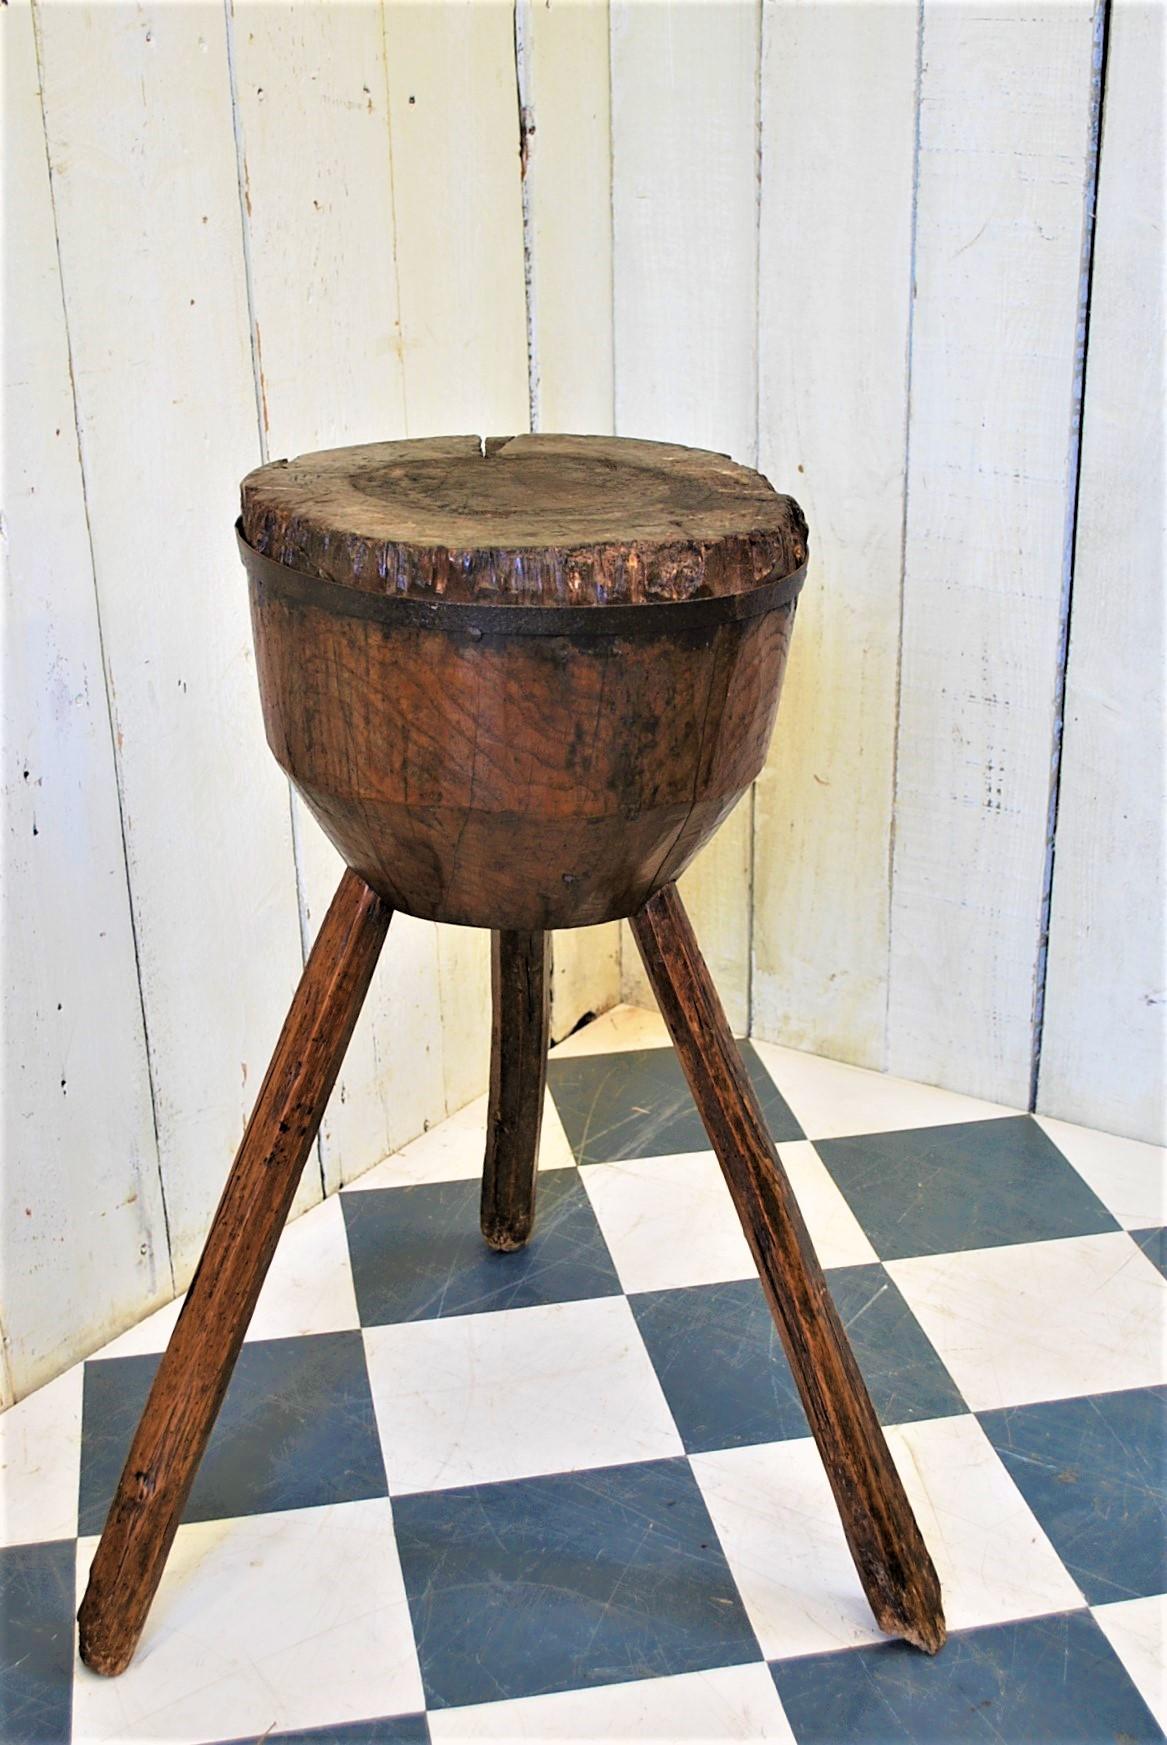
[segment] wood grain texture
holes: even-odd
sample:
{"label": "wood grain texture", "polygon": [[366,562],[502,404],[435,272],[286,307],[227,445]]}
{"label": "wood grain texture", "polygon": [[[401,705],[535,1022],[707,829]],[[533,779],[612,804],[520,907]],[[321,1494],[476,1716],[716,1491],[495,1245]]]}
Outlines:
{"label": "wood grain texture", "polygon": [[891,845],[898,673],[918,14],[910,5],[822,5],[810,0],[767,0],[763,8],[759,302],[759,467],[800,494],[816,534],[783,703],[783,726],[755,790],[752,1033],[876,1069],[885,1066]]}
{"label": "wood grain texture", "polygon": [[[343,616],[331,600],[292,597],[281,580],[292,573],[251,556],[258,664],[270,747],[342,854],[396,907],[424,918],[534,931],[599,922],[632,912],[673,869],[680,870],[746,789],[766,754],[792,626],[793,604],[705,629],[646,628],[640,634],[496,635],[391,626],[372,616]],[[607,609],[589,608],[600,630]],[[667,618],[674,607],[646,608]],[[335,590],[359,602],[357,590]],[[720,611],[724,601],[698,603]]]}
{"label": "wood grain texture", "polygon": [[689,1085],[732,1196],[833,1491],[852,1556],[879,1627],[934,1654],[946,1637],[938,1578],[916,1522],[763,1115],[677,891],[668,886],[657,892],[631,925]]}
{"label": "wood grain texture", "polygon": [[576,607],[683,601],[734,595],[798,569],[807,557],[807,525],[796,502],[775,492],[757,473],[709,451],[675,445],[591,436],[530,434],[511,437],[451,437],[340,448],[272,463],[246,476],[241,485],[242,531],[247,544],[274,561],[353,589],[392,598]]}
{"label": "wood grain texture", "polygon": [[1162,101],[1165,18],[1163,7],[1117,0],[1111,8],[1082,440],[1081,472],[1038,1107],[1044,1112],[1157,1144],[1167,1144],[1162,1065],[1167,1057],[1164,826],[1167,810],[1163,680],[1166,658],[1162,578],[1164,565],[1163,288],[1164,135]]}
{"label": "wood grain texture", "polygon": [[[757,114],[758,0],[722,0],[716,4],[693,4],[688,0],[612,0],[610,16],[615,396],[616,430],[623,435],[657,437],[717,449],[752,465],[756,454]],[[748,1029],[750,842],[750,805],[741,805],[687,875],[684,890],[735,1029]],[[629,941],[624,953],[625,997],[652,1003]]]}
{"label": "wood grain texture", "polygon": [[[341,490],[335,533],[324,517],[338,476],[364,476],[361,451],[320,457],[322,491],[312,495],[313,456],[297,463],[298,493],[286,486],[288,468],[268,467],[244,480],[240,548],[252,582],[253,619],[269,746],[346,860],[397,909],[426,918],[527,932],[598,923],[634,912],[653,890],[680,872],[737,802],[759,769],[771,732],[803,570],[758,574],[758,555],[797,562],[805,554],[806,530],[798,508],[739,467],[728,473],[733,514],[722,504],[725,461],[690,453],[676,482],[671,450],[652,507],[664,531],[657,542],[644,530],[616,545],[610,509],[642,475],[642,446],[603,439],[530,436],[487,456],[455,449],[441,461],[456,501],[520,498],[523,533],[545,526],[545,544],[518,548],[506,542],[506,514],[483,512],[484,545],[462,548],[476,579],[473,601],[434,596],[435,550],[457,573],[450,548],[401,539],[394,516],[414,517],[413,497],[400,510],[379,470],[378,495],[355,526]],[[338,584],[344,550],[359,562],[392,536],[398,587]],[[598,578],[636,574],[696,597],[600,605]],[[544,586],[552,605],[516,604],[505,583],[526,575]],[[322,576],[289,567],[247,543],[246,534],[322,569]],[[571,606],[575,553],[583,548],[595,561],[577,592],[592,604]],[[435,444],[394,446],[394,462],[432,459]],[[705,479],[696,511],[688,507],[695,475]],[[443,524],[436,489],[432,524]],[[569,505],[572,543],[562,537]]]}
{"label": "wood grain texture", "polygon": [[[266,1057],[302,967],[287,790],[262,745],[246,605],[231,541],[229,508],[241,467],[258,451],[224,25],[221,13],[149,3],[140,8],[43,5],[38,10],[45,110],[89,522],[117,755],[140,973],[175,1278],[180,1289],[189,1276]],[[300,1205],[320,1196],[319,1176],[307,1172]]]}
{"label": "wood grain texture", "polygon": [[[406,408],[397,273],[385,38],[378,4],[323,8],[311,0],[274,7],[259,0],[235,0],[230,16],[243,220],[248,245],[258,406],[264,455],[406,434]],[[438,938],[433,927],[409,920],[391,929],[380,974],[364,1007],[321,1127],[321,1161],[326,1189],[332,1191],[445,1116],[447,1109],[444,1061],[453,1026],[460,1042],[465,991],[444,1017],[439,980]],[[294,803],[302,937],[311,939],[335,891],[344,863],[297,798]],[[470,1015],[476,1030],[486,1031],[486,1003]],[[485,1056],[476,1035],[472,1058],[481,1059],[484,1084]]]}
{"label": "wood grain texture", "polygon": [[15,240],[5,257],[4,638],[2,704],[4,843],[2,874],[4,1091],[3,1146],[6,1207],[0,1406],[29,1392],[170,1295],[171,1283],[114,761],[75,423],[31,11],[26,0],[5,11],[6,217]]}
{"label": "wood grain texture", "polygon": [[889,991],[889,1068],[895,1072],[1022,1108],[1029,1102],[1062,618],[1067,585],[1084,231],[1096,17],[1092,0],[1070,0],[1030,11],[938,5],[925,8],[920,121],[918,214]]}
{"label": "wood grain texture", "polygon": [[551,941],[548,934],[503,932],[492,932],[492,1036],[487,1128],[480,1211],[481,1232],[489,1245],[500,1252],[514,1251],[528,1241],[535,1219],[539,1141],[543,1114],[549,1032],[549,1000]]}
{"label": "wood grain texture", "polygon": [[123,1671],[133,1655],[250,1320],[389,926],[391,912],[353,873],[346,871],[311,952],[212,1223],[204,1250],[138,1427],[93,1562],[79,1616],[81,1656],[93,1670],[109,1677]]}

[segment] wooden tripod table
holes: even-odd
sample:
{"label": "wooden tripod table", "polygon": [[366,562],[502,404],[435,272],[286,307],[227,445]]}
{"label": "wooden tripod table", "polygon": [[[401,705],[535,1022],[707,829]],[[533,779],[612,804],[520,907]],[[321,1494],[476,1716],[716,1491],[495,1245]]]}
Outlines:
{"label": "wooden tripod table", "polygon": [[81,1656],[98,1673],[118,1674],[130,1661],[394,911],[493,930],[493,1039],[481,1223],[486,1242],[504,1253],[523,1245],[532,1230],[548,1036],[548,932],[627,917],[747,1237],[838,1506],[861,1580],[879,1627],[934,1652],[946,1634],[937,1578],[674,882],[761,770],[773,724],[808,550],[800,508],[757,474],[712,453],[631,440],[526,435],[510,439],[448,438],[332,450],[262,467],[243,480],[239,541],[248,576],[268,745],[348,865],[306,966],[119,1482],[79,1611]]}

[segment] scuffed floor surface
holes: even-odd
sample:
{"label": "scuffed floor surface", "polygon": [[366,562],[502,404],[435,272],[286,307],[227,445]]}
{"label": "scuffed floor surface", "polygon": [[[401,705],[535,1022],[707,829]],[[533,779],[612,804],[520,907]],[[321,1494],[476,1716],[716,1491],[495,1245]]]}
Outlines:
{"label": "scuffed floor surface", "polygon": [[658,1019],[623,1007],[580,1032],[552,1055],[536,1236],[523,1254],[495,1257],[479,1242],[476,1217],[484,1106],[471,1106],[288,1228],[134,1664],[120,1680],[102,1681],[77,1663],[72,1619],[109,1499],[176,1307],[163,1311],[5,1415],[3,1740],[21,1742],[289,1740],[384,1745],[478,1741],[799,1741],[801,1745],[956,1741],[1100,1745],[1163,1738],[1165,1304],[1162,1155],[1149,1148],[757,1043],[745,1054],[942,1579],[952,1639],[935,1661],[877,1637],[851,1566],[824,1478],[728,1197]]}

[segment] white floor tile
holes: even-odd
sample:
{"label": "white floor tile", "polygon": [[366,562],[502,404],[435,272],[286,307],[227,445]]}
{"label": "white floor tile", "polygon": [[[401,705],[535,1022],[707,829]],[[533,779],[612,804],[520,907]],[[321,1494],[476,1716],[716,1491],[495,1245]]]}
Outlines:
{"label": "white floor tile", "polygon": [[703,1151],[583,1166],[580,1172],[624,1290],[634,1292],[681,1287],[756,1276],[756,1269],[719,1166],[712,1152]]}
{"label": "white floor tile", "polygon": [[[690,1460],[764,1653],[769,1659],[820,1652],[881,1639],[852,1563],[817,1449],[808,1438],[696,1456]],[[888,1431],[888,1443],[939,1574],[949,1628],[961,1629],[1078,1606],[1083,1599],[974,1418],[968,1416],[896,1427]]]}
{"label": "white floor tile", "polygon": [[1120,1223],[1129,1230],[1167,1225],[1167,1149],[1112,1135],[1038,1115],[1037,1122]]}
{"label": "white floor tile", "polygon": [[1167,1595],[1155,1595],[1092,1608],[1093,1614],[1160,1726],[1167,1731]]}
{"label": "white floor tile", "polygon": [[878,1256],[839,1188],[809,1140],[782,1143],[778,1149],[809,1231],[820,1264],[825,1268],[875,1263]]}
{"label": "white floor tile", "polygon": [[1018,1113],[1013,1109],[931,1086],[920,1084],[755,1039],[753,1045],[809,1139],[821,1139],[896,1131],[994,1118]]}
{"label": "white floor tile", "polygon": [[74,1537],[77,1532],[83,1366],[77,1365],[0,1414],[0,1543],[5,1546]]}
{"label": "white floor tile", "polygon": [[356,1329],[359,1323],[340,1199],[333,1195],[286,1227],[282,1235],[247,1335],[248,1339],[273,1339]]}
{"label": "white floor tile", "polygon": [[886,1266],[973,1411],[1167,1382],[1167,1282],[1128,1235],[1112,1233],[893,1261]]}
{"label": "white floor tile", "polygon": [[880,1639],[855,1574],[835,1512],[829,1486],[813,1441],[800,1439],[689,1457],[763,1654],[770,1658],[810,1654]]}
{"label": "white floor tile", "polygon": [[[624,1289],[630,1292],[675,1288],[756,1277],[757,1271],[716,1157],[705,1151],[582,1166],[581,1174]],[[837,1186],[809,1141],[784,1142],[778,1148],[822,1266],[834,1267],[875,1262],[877,1255]]]}
{"label": "white floor tile", "polygon": [[940,1578],[949,1629],[959,1630],[1083,1605],[1082,1595],[975,1418],[963,1416],[896,1426],[888,1431],[889,1446]]}
{"label": "white floor tile", "polygon": [[558,1044],[552,1051],[551,1059],[671,1045],[666,1025],[658,1012],[624,1004],[614,1007]]}
{"label": "white floor tile", "polygon": [[[288,1224],[282,1234],[247,1334],[248,1341],[357,1329],[359,1323],[340,1199],[333,1195]],[[184,1300],[179,1298],[117,1338],[93,1356],[103,1359],[158,1352],[165,1349]]]}
{"label": "white floor tile", "polygon": [[561,1741],[589,1745],[601,1740],[619,1745],[719,1745],[723,1741],[794,1742],[794,1738],[767,1666],[758,1663],[522,1699],[434,1711],[429,1717],[432,1745],[556,1745]]}
{"label": "white floor tile", "polygon": [[[480,1177],[483,1165],[487,1114],[487,1096],[483,1095],[346,1185],[346,1193]],[[539,1169],[571,1167],[575,1160],[550,1092],[546,1093],[539,1149]]]}
{"label": "white floor tile", "polygon": [[[136,1745],[140,1742],[186,1745],[419,1710],[424,1703],[388,1500],[377,1500],[189,1525],[180,1528],[137,1655],[128,1670],[117,1679],[101,1679],[78,1663],[74,1683],[74,1745]],[[78,1594],[82,1593],[97,1540],[83,1540],[78,1550]]]}
{"label": "white floor tile", "polygon": [[682,1454],[682,1444],[626,1300],[618,1297],[367,1328],[364,1334],[372,1392],[392,1491],[399,1494]]}

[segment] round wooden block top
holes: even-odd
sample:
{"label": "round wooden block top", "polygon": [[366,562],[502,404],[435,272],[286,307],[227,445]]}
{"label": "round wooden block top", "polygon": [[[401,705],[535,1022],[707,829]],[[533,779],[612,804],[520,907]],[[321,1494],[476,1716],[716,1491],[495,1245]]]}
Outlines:
{"label": "round wooden block top", "polygon": [[807,525],[797,503],[775,491],[763,476],[713,452],[633,439],[539,434],[497,438],[463,436],[380,443],[321,451],[264,466],[246,475],[241,486],[243,539],[267,558],[310,575],[375,593],[551,606],[677,601],[737,593],[791,575],[807,561]]}

